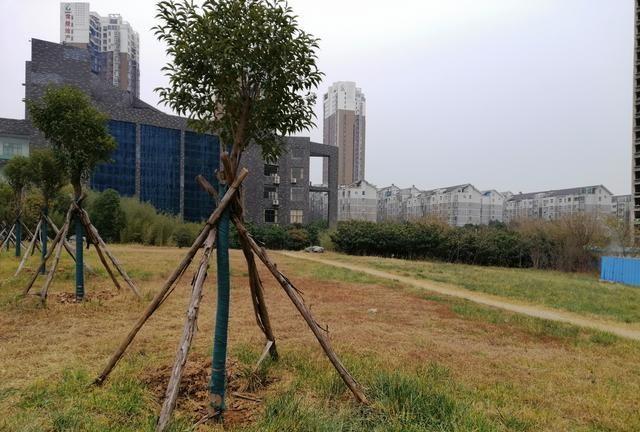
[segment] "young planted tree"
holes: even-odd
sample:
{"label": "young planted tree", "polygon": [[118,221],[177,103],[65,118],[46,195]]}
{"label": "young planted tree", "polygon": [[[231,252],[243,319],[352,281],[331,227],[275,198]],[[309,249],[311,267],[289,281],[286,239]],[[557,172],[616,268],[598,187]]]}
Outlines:
{"label": "young planted tree", "polygon": [[[92,171],[99,163],[108,161],[111,154],[118,146],[107,130],[108,117],[96,109],[87,95],[79,89],[70,86],[48,87],[40,102],[28,101],[27,105],[34,125],[41,131],[49,142],[56,157],[61,163],[74,191],[74,199],[67,213],[66,221],[58,236],[61,240],[56,247],[54,263],[50,271],[41,294],[44,301],[48,287],[52,280],[69,227],[72,215],[75,221],[76,251],[76,300],[83,300],[84,294],[83,240],[86,233],[88,241],[94,244],[101,260],[117,287],[120,287],[103,255],[107,255],[134,292],[138,294],[137,290],[115,258],[110,254],[82,205],[84,197],[82,184],[87,182]],[[51,255],[48,253],[44,261]]]}
{"label": "young planted tree", "polygon": [[[242,202],[236,191],[247,171],[240,168],[242,154],[249,145],[259,145],[266,161],[274,161],[286,150],[282,137],[306,130],[314,125],[315,89],[323,77],[316,64],[317,39],[300,28],[292,10],[284,0],[205,0],[198,5],[190,0],[159,1],[157,18],[161,21],[155,28],[158,39],[166,44],[170,62],[164,69],[169,79],[169,86],[157,89],[161,99],[175,111],[188,117],[192,126],[199,131],[219,134],[224,150],[219,177],[221,185],[217,192],[202,176],[197,181],[213,196],[221,198],[216,209],[180,265],[165,284],[108,363],[96,383],[104,381],[144,323],[171,291],[176,279],[191,262],[195,253],[208,240],[213,224],[217,227],[218,296],[210,388],[211,415],[220,417],[224,409],[226,356],[229,307],[228,233],[230,219],[235,224],[248,267],[251,293],[257,322],[267,340],[262,358],[269,353],[276,358],[275,340],[266,308],[262,286],[255,261],[257,256],[275,277],[306,321],[334,366],[359,401],[366,402],[366,398],[357,382],[351,377],[333,351],[326,336],[306,307],[300,293],[280,271],[250,235],[244,225]],[[177,391],[195,327],[202,277],[194,279],[192,297],[183,334],[156,430],[164,430],[176,401]],[[197,276],[208,263],[204,259]]]}
{"label": "young planted tree", "polygon": [[12,235],[15,242],[15,257],[21,257],[22,231],[21,213],[24,201],[25,190],[30,182],[29,158],[22,156],[16,156],[8,161],[4,169],[4,175],[9,185],[13,191],[14,212],[15,222],[9,234],[9,238],[4,241],[7,243],[11,240]]}
{"label": "young planted tree", "polygon": [[[284,0],[207,0],[199,7],[190,1],[161,1],[158,6],[160,24],[155,28],[158,39],[167,44],[167,53],[173,60],[164,68],[169,78],[169,87],[158,89],[161,99],[177,112],[188,116],[192,125],[202,132],[216,132],[230,155],[230,168],[223,173],[227,181],[234,180],[244,150],[251,144],[260,146],[265,160],[274,161],[284,150],[282,136],[306,130],[313,126],[315,95],[313,91],[323,77],[316,65],[317,39],[300,29],[292,10]],[[223,409],[229,290],[228,272],[222,270],[228,263],[227,251],[229,215],[224,214],[218,228],[218,305],[214,343],[213,374],[210,388],[215,409]],[[252,251],[246,239],[240,239],[249,266],[252,294],[258,320],[271,344],[272,356],[277,354]],[[232,210],[240,222],[244,222],[240,200],[236,200]]]}
{"label": "young planted tree", "polygon": [[68,182],[64,166],[61,160],[55,156],[54,152],[50,149],[40,149],[33,152],[29,158],[29,167],[31,183],[39,189],[41,193],[43,201],[40,218],[37,226],[34,232],[34,237],[25,256],[25,258],[16,272],[16,276],[19,273],[28,255],[32,252],[38,235],[40,236],[42,260],[42,267],[41,271],[43,275],[45,271],[44,260],[47,254],[49,218],[48,214],[50,205],[63,186]]}

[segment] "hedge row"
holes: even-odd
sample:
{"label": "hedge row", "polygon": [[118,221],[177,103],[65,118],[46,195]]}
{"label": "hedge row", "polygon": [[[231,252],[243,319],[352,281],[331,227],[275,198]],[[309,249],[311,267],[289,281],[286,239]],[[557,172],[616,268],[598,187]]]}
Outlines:
{"label": "hedge row", "polygon": [[[503,225],[452,227],[436,222],[377,223],[356,221],[340,222],[337,229],[330,237],[338,250],[352,255],[368,255],[409,259],[430,259],[450,262],[492,266],[554,268],[570,271],[581,270],[591,270],[597,262],[597,258],[589,248],[590,240],[580,244],[570,240],[577,236],[561,222],[552,222],[541,224],[534,230],[527,230]],[[580,224],[591,223],[585,219]]]}

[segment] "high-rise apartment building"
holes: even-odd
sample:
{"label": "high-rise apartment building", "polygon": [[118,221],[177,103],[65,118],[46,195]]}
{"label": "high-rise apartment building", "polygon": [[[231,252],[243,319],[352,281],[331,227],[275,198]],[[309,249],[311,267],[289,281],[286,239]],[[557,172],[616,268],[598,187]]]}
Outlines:
{"label": "high-rise apartment building", "polygon": [[89,3],[65,2],[60,4],[60,41],[65,44],[81,48],[87,48],[91,54],[92,71],[98,75],[104,80],[123,90],[127,90],[138,98],[140,93],[139,46],[139,35],[120,15],[112,14],[105,17],[91,11]]}
{"label": "high-rise apartment building", "polygon": [[[339,147],[338,168],[338,185],[348,185],[364,180],[365,172],[365,137],[366,99],[360,88],[356,88],[356,82],[340,81],[333,84],[328,90],[323,99],[324,122],[323,127],[323,143]],[[327,170],[326,164],[323,168],[323,183],[326,184]]]}
{"label": "high-rise apartment building", "polygon": [[634,119],[633,130],[632,153],[632,189],[633,201],[632,214],[633,222],[636,227],[640,225],[640,0],[636,0],[635,5],[634,34],[635,32],[634,55],[634,83],[633,114]]}

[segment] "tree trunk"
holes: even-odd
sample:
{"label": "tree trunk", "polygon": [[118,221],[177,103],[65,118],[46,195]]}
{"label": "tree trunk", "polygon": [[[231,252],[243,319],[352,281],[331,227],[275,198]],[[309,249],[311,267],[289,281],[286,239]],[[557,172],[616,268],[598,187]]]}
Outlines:
{"label": "tree trunk", "polygon": [[[217,245],[216,249],[217,267],[217,305],[212,360],[212,373],[209,387],[210,393],[210,414],[219,417],[225,408],[226,365],[230,295],[229,246],[229,233],[230,211],[227,207],[223,212],[217,227]],[[225,191],[226,186],[220,185],[220,195]]]}
{"label": "tree trunk", "polygon": [[[65,249],[72,259],[76,261],[75,253],[73,249],[66,239],[63,239],[63,245]],[[56,234],[57,235],[59,231],[58,227],[55,224],[47,215],[46,219],[48,223]],[[96,274],[90,265],[85,262],[84,265],[86,270],[91,273],[95,275]]]}
{"label": "tree trunk", "polygon": [[16,221],[15,238],[16,236],[15,245],[15,256],[20,258],[21,254],[22,232],[22,227],[20,219],[20,217],[18,217]]}
{"label": "tree trunk", "polygon": [[41,229],[40,234],[41,232],[41,254],[43,266],[42,267],[41,274],[45,274],[46,270],[46,266],[44,262],[44,258],[45,258],[47,254],[48,234],[48,208],[43,209],[43,216],[41,222],[42,222]]}
{"label": "tree trunk", "polygon": [[84,235],[83,225],[81,219],[79,210],[77,211],[75,220],[76,252],[75,274],[76,278],[76,288],[75,295],[76,301],[82,301],[85,295],[84,278],[84,259],[83,255],[84,245],[83,239]]}
{"label": "tree trunk", "polygon": [[191,262],[194,256],[204,243],[210,232],[217,223],[224,209],[228,206],[241,183],[246,177],[248,173],[247,169],[243,169],[238,176],[207,221],[205,226],[179,265],[170,276],[161,289],[156,295],[137,322],[113,355],[104,369],[98,377],[94,380],[94,384],[99,385],[103,383],[122,356],[139,331],[148,319],[164,301],[170,293],[172,287],[176,281],[184,272]]}
{"label": "tree trunk", "polygon": [[[352,392],[358,401],[367,405],[368,401],[358,382],[354,379],[346,369],[331,347],[330,343],[309,311],[300,297],[298,291],[288,279],[278,270],[276,266],[269,258],[265,250],[257,245],[238,216],[234,213],[232,219],[237,229],[239,236],[244,239],[254,252],[261,260],[281,285],[309,326],[319,342],[325,353],[347,386]],[[215,191],[211,185],[202,177],[198,176],[196,180],[210,195],[215,196]]]}
{"label": "tree trunk", "polygon": [[[109,250],[106,244],[102,239],[97,230],[91,223],[88,213],[83,209],[78,209],[79,213],[88,232],[95,244],[97,250],[102,250],[99,254],[100,256],[102,252],[108,256],[114,266],[133,292],[138,298],[142,297],[137,287],[128,275],[118,260]],[[112,275],[112,279],[119,290],[120,286]],[[109,272],[110,271],[109,267],[104,260],[103,263]]]}

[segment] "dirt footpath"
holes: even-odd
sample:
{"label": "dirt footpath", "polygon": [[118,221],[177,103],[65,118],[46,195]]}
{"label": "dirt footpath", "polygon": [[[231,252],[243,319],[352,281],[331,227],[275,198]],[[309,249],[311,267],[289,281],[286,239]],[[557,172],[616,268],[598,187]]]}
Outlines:
{"label": "dirt footpath", "polygon": [[355,265],[319,257],[307,253],[277,252],[285,256],[311,261],[327,265],[364,273],[373,276],[391,280],[444,295],[465,299],[476,303],[494,307],[512,312],[543,319],[571,324],[576,326],[604,331],[622,337],[640,341],[640,329],[630,325],[588,317],[573,313],[551,308],[514,301],[510,299],[464,289],[457,286],[416,279],[379,270],[364,266]]}

